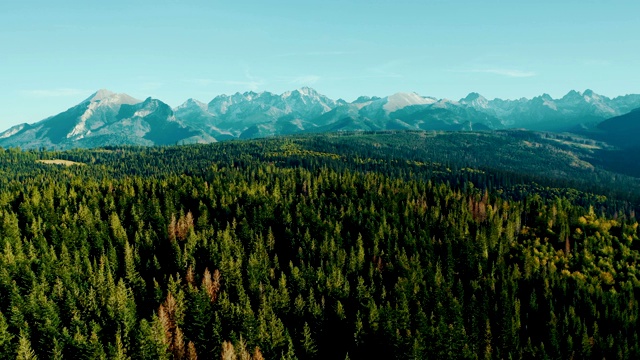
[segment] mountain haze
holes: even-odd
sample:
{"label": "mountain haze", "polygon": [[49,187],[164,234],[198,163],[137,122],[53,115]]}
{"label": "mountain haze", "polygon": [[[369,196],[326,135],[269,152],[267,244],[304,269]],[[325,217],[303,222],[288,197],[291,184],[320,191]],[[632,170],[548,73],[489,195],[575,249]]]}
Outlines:
{"label": "mountain haze", "polygon": [[397,130],[445,130],[449,131],[494,130],[514,128],[558,132],[594,129],[605,120],[626,114],[640,106],[640,95],[628,95],[611,98],[597,94],[591,90],[571,91],[561,98],[555,99],[546,94],[529,99],[504,100],[500,99],[489,100],[475,92],[458,101],[424,96],[414,93],[398,93],[383,97],[362,96],[354,101],[334,100],[307,87],[279,94],[268,92],[248,92],[217,96],[207,103],[194,99],[189,99],[173,109],[161,100],[149,98],[142,101],[128,95],[99,90],[84,101],[62,113],[33,124],[20,124],[0,133],[0,147],[19,146],[25,148],[58,148],[91,147],[110,145],[157,145],[217,141],[235,138],[250,138],[313,132]]}

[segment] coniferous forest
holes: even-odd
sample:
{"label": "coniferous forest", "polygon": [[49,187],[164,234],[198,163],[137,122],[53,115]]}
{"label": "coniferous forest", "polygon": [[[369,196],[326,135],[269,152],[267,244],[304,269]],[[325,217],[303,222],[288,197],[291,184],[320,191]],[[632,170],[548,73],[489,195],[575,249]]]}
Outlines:
{"label": "coniferous forest", "polygon": [[[118,147],[60,152],[0,149],[0,359],[326,359],[461,359],[640,359],[640,289],[637,179],[595,170],[556,166],[562,176],[543,170],[557,158],[530,158],[512,162],[456,156],[453,147],[431,150],[423,134],[322,135],[156,148]],[[65,159],[67,166],[45,161]]]}

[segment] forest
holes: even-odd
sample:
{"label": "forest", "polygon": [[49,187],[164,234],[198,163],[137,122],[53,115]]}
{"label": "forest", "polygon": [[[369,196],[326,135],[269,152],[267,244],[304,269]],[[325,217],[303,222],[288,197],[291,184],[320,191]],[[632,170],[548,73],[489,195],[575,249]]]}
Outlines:
{"label": "forest", "polygon": [[[597,169],[567,166],[551,153],[510,162],[503,159],[516,147],[493,156],[459,152],[460,138],[433,139],[425,133],[361,133],[286,137],[210,144],[161,147],[115,147],[63,151],[0,149],[0,359],[421,359],[527,359],[640,358],[640,273],[640,244],[637,214],[640,203],[638,179]],[[448,147],[436,141],[456,143]]]}

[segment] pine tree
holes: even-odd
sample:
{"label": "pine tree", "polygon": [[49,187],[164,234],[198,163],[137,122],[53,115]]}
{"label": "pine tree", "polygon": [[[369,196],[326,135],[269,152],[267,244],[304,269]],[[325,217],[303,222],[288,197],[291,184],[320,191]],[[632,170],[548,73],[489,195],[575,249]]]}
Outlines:
{"label": "pine tree", "polygon": [[197,352],[194,343],[191,341],[190,341],[187,346],[185,357],[188,360],[197,360],[198,356],[197,357]]}
{"label": "pine tree", "polygon": [[36,360],[37,357],[34,351],[31,347],[31,344],[27,335],[25,331],[21,330],[19,340],[18,346],[16,352],[16,360]]}
{"label": "pine tree", "polygon": [[116,333],[115,345],[112,349],[110,358],[114,360],[127,360],[131,358],[127,355],[127,350],[124,346],[122,342],[121,337],[119,332]]}
{"label": "pine tree", "polygon": [[0,359],[5,359],[9,358],[9,354],[13,352],[11,348],[12,346],[11,342],[14,337],[9,330],[9,327],[3,314],[0,311]]}
{"label": "pine tree", "polygon": [[486,322],[485,333],[484,341],[485,340],[484,354],[484,358],[487,359],[492,359],[493,355],[492,338],[492,336],[490,322],[487,318]]}
{"label": "pine tree", "polygon": [[232,343],[227,341],[223,341],[221,355],[222,360],[237,360],[237,356],[234,347]]}
{"label": "pine tree", "polygon": [[165,331],[158,317],[154,313],[151,323],[144,319],[140,323],[140,328],[138,340],[139,357],[143,359],[170,359],[169,351],[169,345],[166,341],[165,335]]}
{"label": "pine tree", "polygon": [[53,341],[53,345],[51,351],[51,359],[54,360],[63,360],[64,358],[64,348],[62,343],[56,338],[54,338]]}
{"label": "pine tree", "polygon": [[315,342],[312,337],[311,330],[307,322],[305,322],[303,328],[301,343],[302,350],[303,350],[307,358],[313,358],[317,351],[317,348]]}
{"label": "pine tree", "polygon": [[288,340],[286,349],[286,353],[285,351],[282,352],[281,359],[284,360],[297,360],[297,358],[295,354],[294,346],[292,340],[288,335]]}

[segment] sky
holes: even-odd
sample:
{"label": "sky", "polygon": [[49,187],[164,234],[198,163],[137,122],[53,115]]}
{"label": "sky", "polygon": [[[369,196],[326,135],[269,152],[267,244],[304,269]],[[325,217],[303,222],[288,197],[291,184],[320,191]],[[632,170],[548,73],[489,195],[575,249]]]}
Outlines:
{"label": "sky", "polygon": [[0,7],[0,131],[22,122],[32,123],[68,109],[102,88],[143,99],[152,96],[176,107],[190,97],[207,102],[217,95],[248,91],[269,91],[277,93],[308,86],[331,98],[351,101],[361,95],[384,96],[399,92],[412,92],[437,98],[460,99],[476,91],[488,98],[529,98],[546,93],[559,98],[571,90],[590,89],[608,97],[640,92],[640,0],[538,0],[534,1],[480,0],[267,0],[120,0],[98,1],[41,0],[2,0]]}

